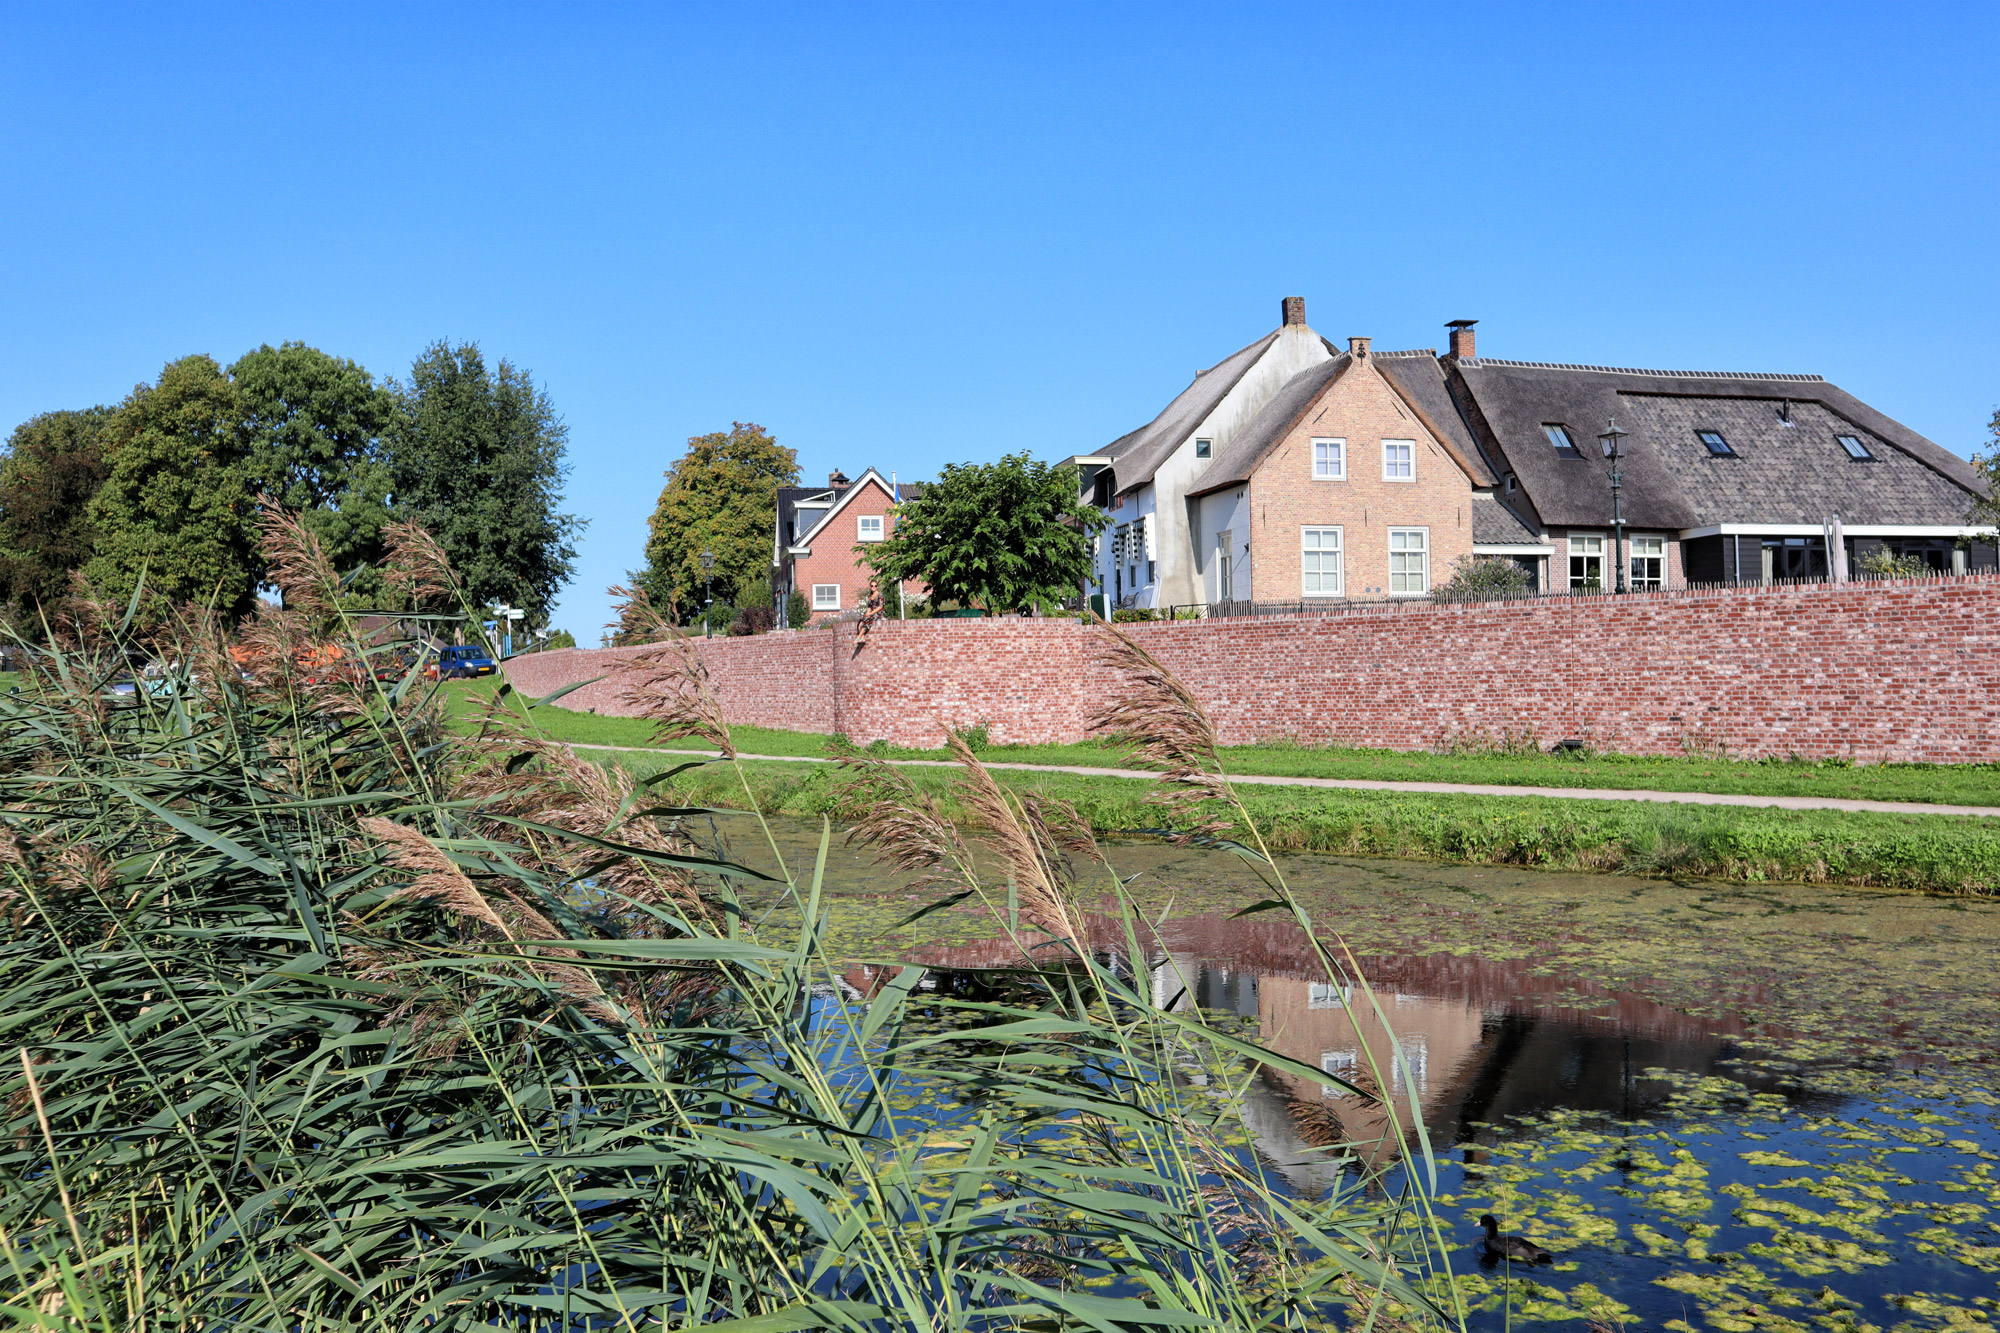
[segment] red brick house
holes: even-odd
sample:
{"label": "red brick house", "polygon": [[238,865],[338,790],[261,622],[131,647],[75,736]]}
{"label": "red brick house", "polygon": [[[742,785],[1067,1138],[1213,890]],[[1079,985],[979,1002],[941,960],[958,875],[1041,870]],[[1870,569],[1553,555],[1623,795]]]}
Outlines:
{"label": "red brick house", "polygon": [[[795,590],[803,594],[815,620],[851,612],[864,606],[874,577],[855,547],[885,539],[895,528],[894,505],[920,492],[922,483],[899,484],[870,467],[856,481],[835,470],[825,487],[788,487],[779,489],[774,536],[773,587],[781,607]],[[901,588],[904,598],[915,601],[926,593],[922,585],[910,581]]]}

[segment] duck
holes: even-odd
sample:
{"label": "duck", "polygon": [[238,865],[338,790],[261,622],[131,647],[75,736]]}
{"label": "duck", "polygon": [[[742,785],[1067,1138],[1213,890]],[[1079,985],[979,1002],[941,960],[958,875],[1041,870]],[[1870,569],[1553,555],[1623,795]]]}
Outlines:
{"label": "duck", "polygon": [[1497,1220],[1492,1214],[1485,1214],[1478,1221],[1485,1231],[1483,1246],[1484,1254],[1493,1259],[1503,1259],[1538,1264],[1553,1263],[1553,1255],[1527,1238],[1517,1235],[1503,1235],[1499,1233]]}

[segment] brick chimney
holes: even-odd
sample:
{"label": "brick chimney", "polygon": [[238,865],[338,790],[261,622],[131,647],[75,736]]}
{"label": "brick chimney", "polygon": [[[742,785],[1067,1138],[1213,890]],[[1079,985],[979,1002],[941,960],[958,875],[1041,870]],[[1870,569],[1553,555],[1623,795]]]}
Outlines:
{"label": "brick chimney", "polygon": [[1456,359],[1476,359],[1475,342],[1473,327],[1478,321],[1474,320],[1455,320],[1449,322],[1449,355]]}
{"label": "brick chimney", "polygon": [[1282,299],[1282,323],[1286,326],[1302,326],[1306,325],[1304,298],[1299,296],[1289,296]]}
{"label": "brick chimney", "polygon": [[829,476],[829,485],[834,488],[847,487],[850,483],[850,479],[840,469],[834,469]]}
{"label": "brick chimney", "polygon": [[1348,351],[1355,360],[1368,359],[1370,350],[1371,337],[1349,337],[1348,342]]}

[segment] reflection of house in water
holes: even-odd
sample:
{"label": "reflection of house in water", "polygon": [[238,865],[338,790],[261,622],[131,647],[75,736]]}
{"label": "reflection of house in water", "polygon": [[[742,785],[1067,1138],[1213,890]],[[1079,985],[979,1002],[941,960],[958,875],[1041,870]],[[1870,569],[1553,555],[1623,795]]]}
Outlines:
{"label": "reflection of house in water", "polygon": [[[1735,1017],[1702,1018],[1542,971],[1534,960],[1495,960],[1440,953],[1359,959],[1382,1012],[1378,1018],[1363,987],[1346,988],[1324,979],[1303,934],[1289,924],[1198,917],[1167,922],[1153,935],[1144,963],[1156,1002],[1179,1009],[1194,1005],[1259,1019],[1260,1041],[1271,1050],[1351,1081],[1362,1091],[1350,1094],[1274,1069],[1253,1085],[1244,1114],[1261,1147],[1298,1189],[1318,1192],[1341,1169],[1313,1146],[1344,1142],[1359,1156],[1374,1158],[1394,1153],[1388,1110],[1374,1093],[1392,1094],[1405,1127],[1412,1089],[1438,1146],[1479,1143],[1479,1125],[1560,1108],[1640,1116],[1667,1094],[1666,1084],[1642,1077],[1649,1068],[1709,1073],[1727,1059],[1747,1026]],[[1016,946],[996,941],[917,955],[922,962],[949,967],[1002,967],[1022,961]],[[1123,927],[1094,920],[1092,945],[1110,951],[1123,946]],[[1760,997],[1747,987],[1737,1006],[1754,1010]],[[1388,1087],[1377,1090],[1369,1056]]]}

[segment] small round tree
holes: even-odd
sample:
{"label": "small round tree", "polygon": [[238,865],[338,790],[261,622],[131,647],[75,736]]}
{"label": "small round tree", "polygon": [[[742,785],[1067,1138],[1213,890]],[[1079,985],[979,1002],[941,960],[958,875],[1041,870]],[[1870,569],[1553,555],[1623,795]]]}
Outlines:
{"label": "small round tree", "polygon": [[1521,566],[1506,558],[1486,556],[1460,557],[1455,563],[1451,578],[1433,591],[1435,600],[1449,602],[1500,600],[1532,595],[1536,590],[1533,579]]}

